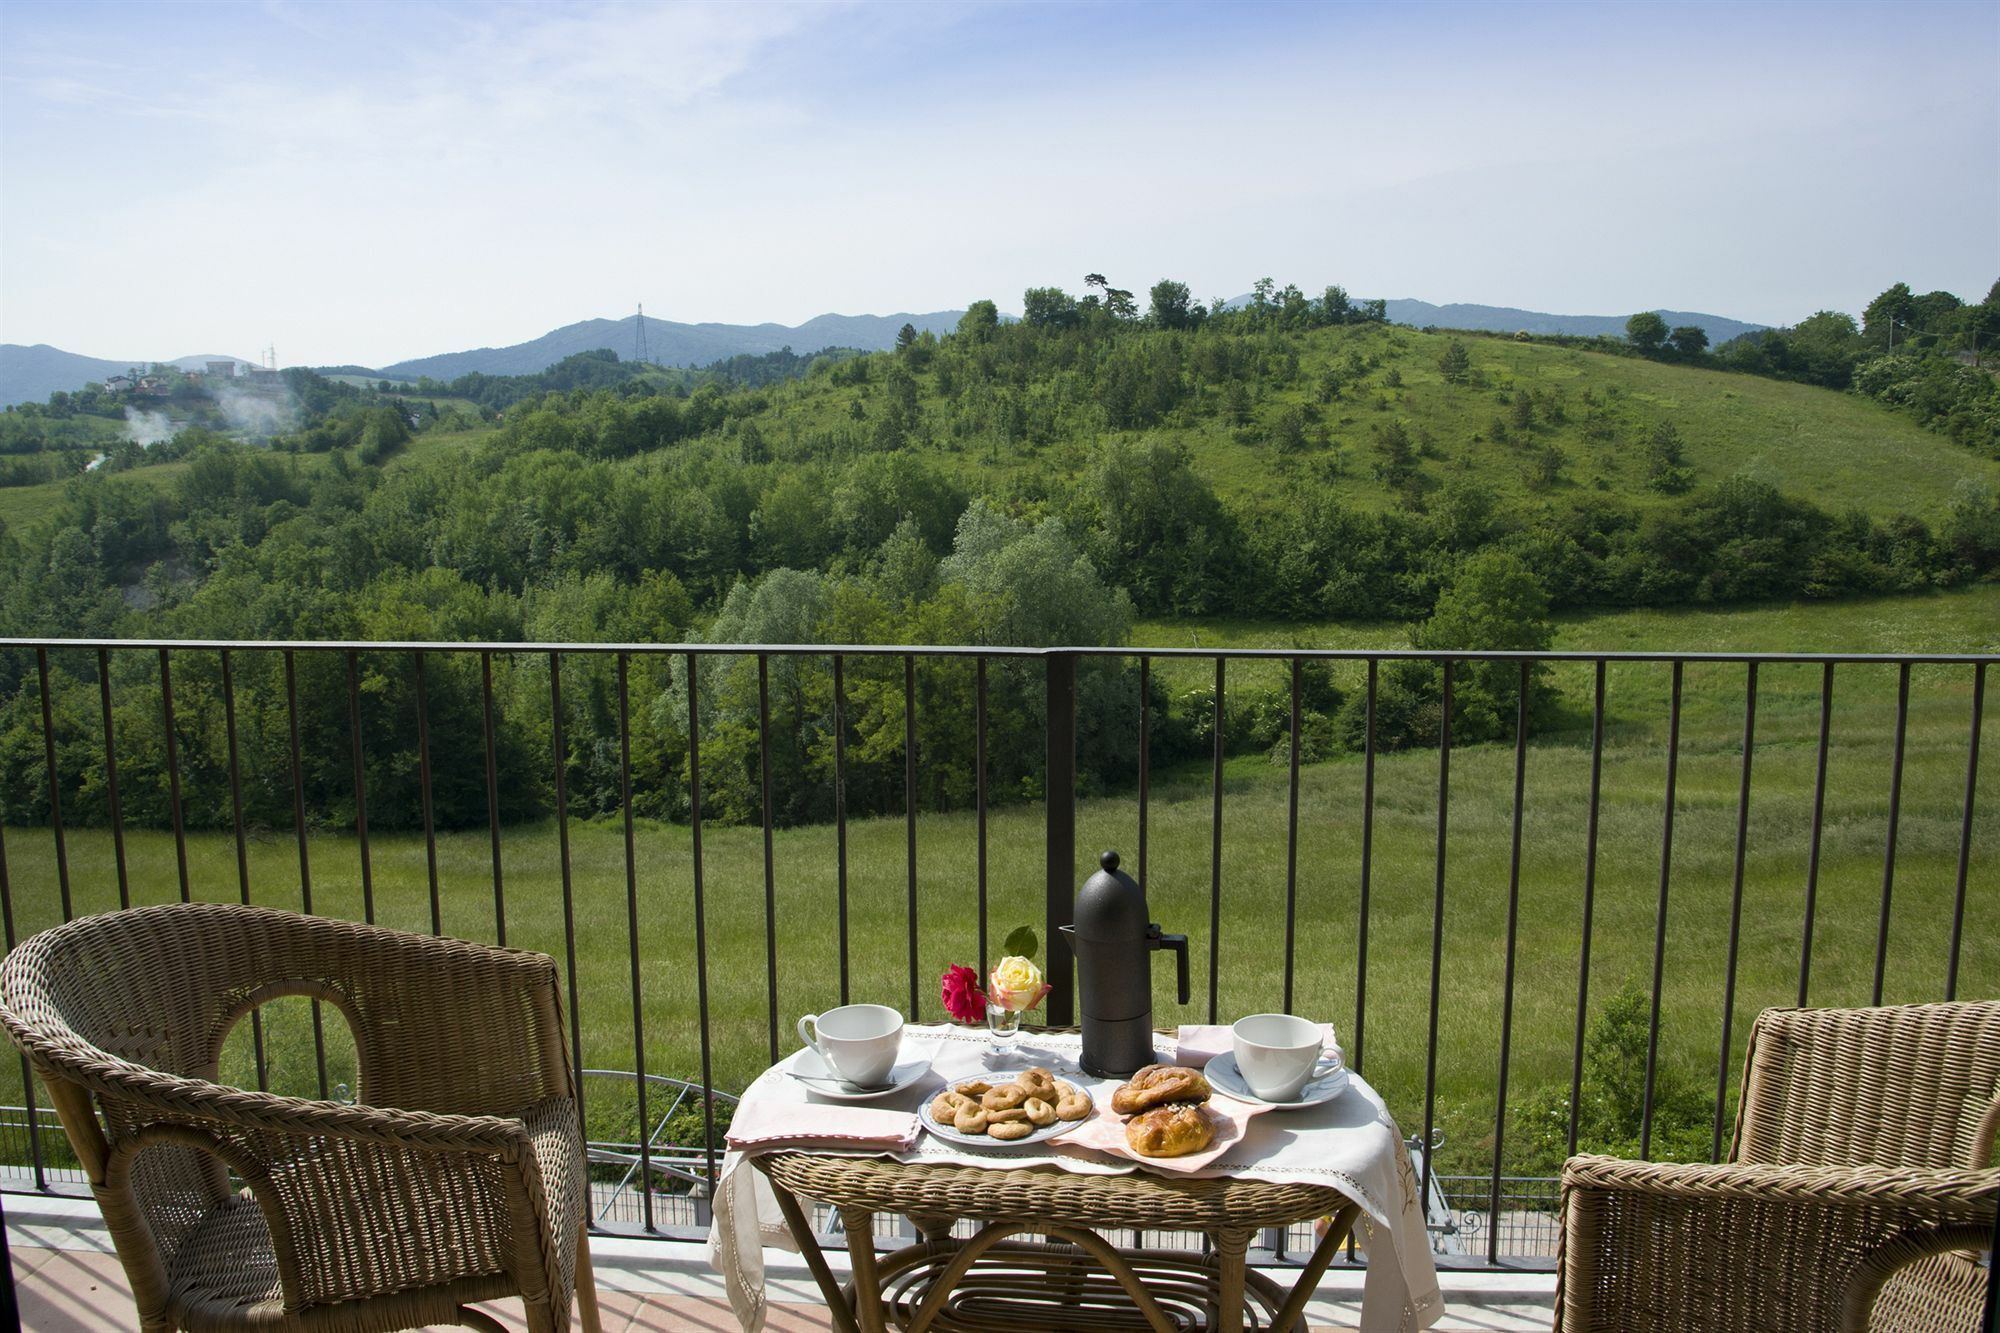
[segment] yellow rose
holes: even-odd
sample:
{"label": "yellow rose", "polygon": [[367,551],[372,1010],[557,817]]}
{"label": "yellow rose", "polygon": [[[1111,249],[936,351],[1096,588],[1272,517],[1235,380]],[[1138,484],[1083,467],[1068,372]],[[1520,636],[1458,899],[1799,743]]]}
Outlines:
{"label": "yellow rose", "polygon": [[989,1000],[1005,1009],[1020,1012],[1033,1008],[1048,991],[1041,970],[1027,958],[1011,955],[1002,958],[993,968],[989,978]]}

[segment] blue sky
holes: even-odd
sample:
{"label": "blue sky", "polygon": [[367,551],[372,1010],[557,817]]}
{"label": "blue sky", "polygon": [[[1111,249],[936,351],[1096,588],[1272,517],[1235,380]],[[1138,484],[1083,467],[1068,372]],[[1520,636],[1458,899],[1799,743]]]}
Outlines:
{"label": "blue sky", "polygon": [[796,323],[817,313],[949,309],[986,296],[1013,310],[1025,285],[1079,286],[1089,270],[1135,290],[1174,276],[1205,297],[1239,294],[1261,275],[1359,294],[1609,314],[1661,306],[1785,323],[1823,307],[1856,309],[1893,280],[1979,299],[2000,269],[2000,5],[945,5],[111,4],[0,4],[0,338],[117,358],[277,350],[284,363],[370,363],[526,339],[579,318],[628,315],[637,301],[662,319]]}

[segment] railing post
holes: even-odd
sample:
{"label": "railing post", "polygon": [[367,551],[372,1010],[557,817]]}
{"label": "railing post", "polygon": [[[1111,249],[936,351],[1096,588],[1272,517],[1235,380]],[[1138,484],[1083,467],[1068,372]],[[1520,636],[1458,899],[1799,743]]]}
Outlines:
{"label": "railing post", "polygon": [[1052,988],[1044,1009],[1049,1023],[1059,1025],[1075,1022],[1072,956],[1067,939],[1058,928],[1073,922],[1075,862],[1076,684],[1077,654],[1067,652],[1047,653],[1046,724],[1047,757],[1045,790],[1046,832],[1045,980]]}

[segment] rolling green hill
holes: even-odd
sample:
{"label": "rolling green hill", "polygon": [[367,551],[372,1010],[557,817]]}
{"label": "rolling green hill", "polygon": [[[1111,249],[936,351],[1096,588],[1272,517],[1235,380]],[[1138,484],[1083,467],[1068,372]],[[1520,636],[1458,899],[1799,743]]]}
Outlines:
{"label": "rolling green hill", "polygon": [[[1646,438],[1663,422],[1679,432],[1696,486],[1744,473],[1833,511],[1855,506],[1874,516],[1939,514],[1962,479],[2000,487],[2000,461],[1979,458],[1895,411],[1856,395],[1739,374],[1539,343],[1362,325],[1235,339],[1235,354],[1260,363],[1250,376],[1210,379],[1200,373],[1202,335],[1186,336],[1183,376],[1194,381],[1190,393],[1156,421],[1124,428],[1095,401],[1084,370],[1065,367],[995,391],[961,390],[935,369],[917,368],[910,440],[945,457],[970,488],[983,489],[1025,472],[1078,473],[1095,443],[1119,436],[1178,439],[1192,448],[1196,469],[1224,495],[1272,495],[1290,475],[1316,466],[1336,469],[1344,499],[1377,510],[1405,504],[1407,498],[1378,474],[1378,433],[1399,422],[1410,432],[1421,475],[1435,483],[1463,477],[1519,501],[1597,490],[1647,506],[1663,500],[1646,486]],[[885,401],[896,391],[892,357],[869,360],[869,380],[817,376],[770,392],[768,405],[741,418],[755,424],[777,458],[820,456],[830,438],[871,435]],[[1466,383],[1448,384],[1438,363],[1454,340],[1466,347],[1471,367]],[[1539,452],[1552,444],[1563,455],[1559,474],[1545,486],[1534,477]],[[1512,425],[1521,393],[1529,394],[1535,421],[1523,431]],[[1015,397],[1029,417],[1016,438],[1005,418]],[[1287,439],[1287,414],[1297,414],[1300,438]],[[1329,375],[1338,383],[1338,398],[1323,402]],[[1243,397],[1232,404],[1231,384],[1243,384]],[[1495,439],[1495,420],[1506,428],[1506,442]]]}

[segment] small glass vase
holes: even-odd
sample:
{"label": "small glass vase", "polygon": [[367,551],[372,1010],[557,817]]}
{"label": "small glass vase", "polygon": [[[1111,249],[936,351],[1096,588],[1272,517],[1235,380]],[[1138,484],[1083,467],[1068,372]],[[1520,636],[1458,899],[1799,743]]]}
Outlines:
{"label": "small glass vase", "polygon": [[990,1002],[985,1013],[989,1034],[989,1053],[995,1063],[1003,1065],[1010,1059],[1020,1039],[1022,1014]]}

